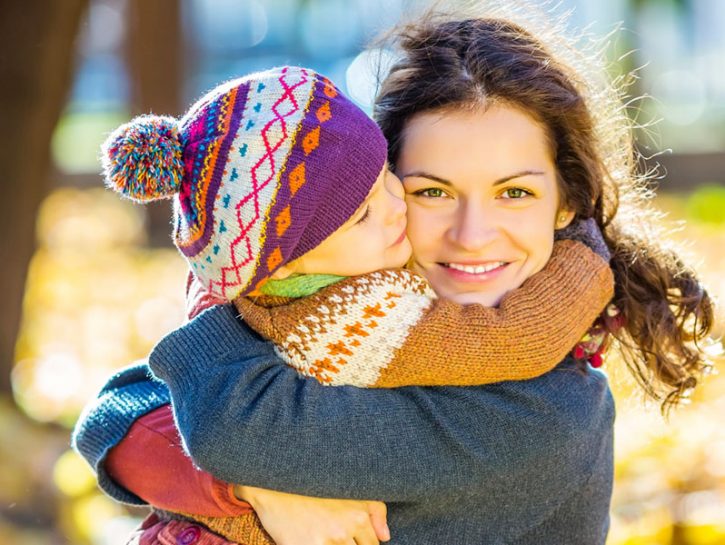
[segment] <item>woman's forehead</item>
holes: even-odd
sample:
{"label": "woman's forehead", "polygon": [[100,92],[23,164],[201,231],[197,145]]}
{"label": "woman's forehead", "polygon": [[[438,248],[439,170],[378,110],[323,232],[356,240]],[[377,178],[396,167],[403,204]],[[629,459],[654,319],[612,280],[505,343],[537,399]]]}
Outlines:
{"label": "woman's forehead", "polygon": [[540,170],[553,168],[553,161],[548,139],[546,133],[538,122],[516,108],[498,105],[483,111],[464,110],[448,112],[435,112],[419,114],[412,119],[406,127],[397,167],[399,175],[405,176],[416,169],[447,180],[471,173],[476,173],[497,179],[519,172]]}

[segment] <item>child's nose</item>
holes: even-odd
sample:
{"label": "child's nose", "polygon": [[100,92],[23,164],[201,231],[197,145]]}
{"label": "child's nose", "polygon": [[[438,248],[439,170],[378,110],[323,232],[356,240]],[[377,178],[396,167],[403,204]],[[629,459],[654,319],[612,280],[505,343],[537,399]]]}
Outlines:
{"label": "child's nose", "polygon": [[401,181],[391,170],[386,173],[385,181],[384,181],[387,191],[400,199],[404,199],[405,195],[404,189],[403,185]]}
{"label": "child's nose", "polygon": [[401,217],[406,215],[407,210],[407,206],[404,199],[404,195],[402,196],[395,195],[391,195],[391,217],[393,221],[398,221]]}

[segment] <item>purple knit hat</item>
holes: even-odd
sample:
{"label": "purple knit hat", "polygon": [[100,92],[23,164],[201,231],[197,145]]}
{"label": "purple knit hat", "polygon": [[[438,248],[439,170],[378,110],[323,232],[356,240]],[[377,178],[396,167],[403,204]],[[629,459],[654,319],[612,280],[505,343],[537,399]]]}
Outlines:
{"label": "purple knit hat", "polygon": [[132,200],[145,201],[175,197],[174,242],[191,266],[193,272],[211,294],[230,301],[259,287],[276,269],[313,249],[340,227],[359,209],[383,169],[387,155],[386,141],[376,124],[324,77],[311,70],[297,67],[280,67],[221,84],[197,102],[181,120],[167,117],[142,116],[119,128],[104,142],[102,158],[107,185]]}

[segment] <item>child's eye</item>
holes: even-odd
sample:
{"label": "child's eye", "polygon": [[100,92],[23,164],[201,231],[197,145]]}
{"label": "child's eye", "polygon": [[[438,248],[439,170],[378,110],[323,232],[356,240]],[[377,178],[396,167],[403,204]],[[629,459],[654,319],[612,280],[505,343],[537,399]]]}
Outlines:
{"label": "child's eye", "polygon": [[503,198],[510,199],[520,199],[524,197],[532,195],[532,193],[522,188],[516,187],[506,189],[502,194]]}
{"label": "child's eye", "polygon": [[356,225],[362,224],[367,221],[368,217],[369,218],[371,206],[368,206],[365,211],[365,212],[361,218],[356,222]]}
{"label": "child's eye", "polygon": [[440,188],[426,188],[413,192],[413,195],[420,196],[428,198],[441,198],[446,196],[445,192]]}

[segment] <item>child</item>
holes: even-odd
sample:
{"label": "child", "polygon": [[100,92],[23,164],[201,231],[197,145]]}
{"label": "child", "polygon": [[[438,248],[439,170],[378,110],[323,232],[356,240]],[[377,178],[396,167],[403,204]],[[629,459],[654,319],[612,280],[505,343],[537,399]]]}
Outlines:
{"label": "child", "polygon": [[[108,185],[131,199],[142,201],[175,196],[174,241],[207,293],[219,301],[232,301],[247,324],[275,343],[278,353],[301,373],[327,384],[385,388],[409,385],[474,385],[536,377],[552,369],[576,344],[613,295],[612,274],[606,261],[584,245],[570,240],[557,242],[545,268],[508,295],[497,309],[438,300],[423,277],[402,268],[412,251],[405,235],[405,208],[402,185],[386,166],[386,143],[378,127],[327,79],[303,68],[285,67],[262,72],[221,85],[197,102],[182,120],[144,116],[118,129],[104,145],[104,164]],[[214,529],[214,519],[200,519]],[[224,530],[233,540],[241,534]]]}

